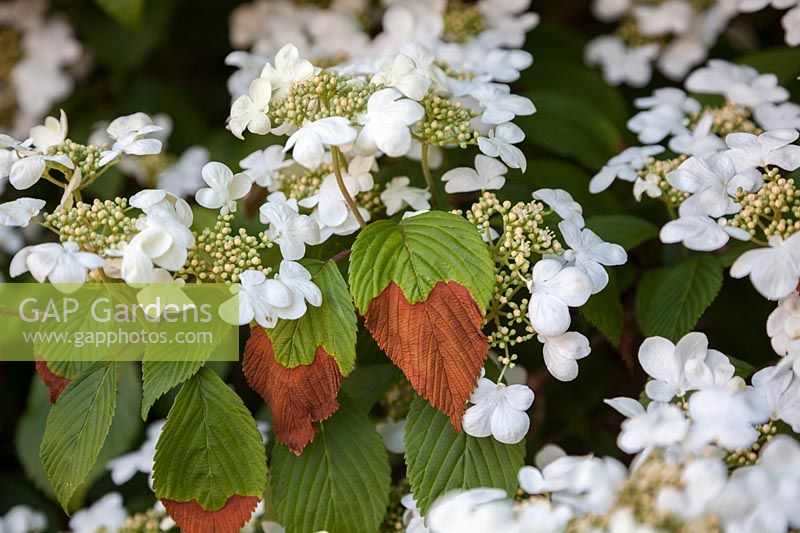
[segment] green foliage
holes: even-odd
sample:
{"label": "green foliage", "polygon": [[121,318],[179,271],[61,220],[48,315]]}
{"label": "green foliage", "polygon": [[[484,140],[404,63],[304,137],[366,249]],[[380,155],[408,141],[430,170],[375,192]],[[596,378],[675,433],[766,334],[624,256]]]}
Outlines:
{"label": "green foliage", "polygon": [[168,416],[157,445],[154,466],[154,488],[158,498],[183,502],[194,500],[205,510],[212,511],[220,509],[232,495],[262,497],[267,477],[265,452],[260,433],[253,418],[238,395],[227,386],[213,371],[203,368],[182,387]]}
{"label": "green foliage", "polygon": [[400,380],[402,373],[396,366],[389,364],[374,364],[372,365],[361,365],[355,368],[342,384],[342,390],[352,399],[353,403],[368,412],[389,387]]}
{"label": "green foliage", "polygon": [[537,105],[537,113],[528,117],[521,117],[517,120],[520,126],[526,133],[528,143],[562,156],[573,158],[588,168],[596,170],[606,163],[618,151],[617,147],[623,138],[622,134],[610,119],[597,113],[593,107],[580,98],[561,93],[535,90],[524,93]]}
{"label": "green foliage", "polygon": [[388,504],[390,477],[388,456],[381,438],[366,414],[344,395],[340,395],[341,408],[330,419],[319,424],[315,440],[306,447],[301,456],[297,457],[283,445],[276,445],[272,459],[272,482],[275,502],[282,524],[289,533],[311,533],[322,530],[334,532],[358,532],[377,531]]}
{"label": "green foliage", "polygon": [[480,308],[484,310],[489,301],[494,281],[494,270],[489,252],[476,228],[460,216],[442,212],[429,212],[398,222],[387,220],[374,222],[360,232],[352,249],[349,276],[351,294],[360,313],[365,314],[372,299],[379,295],[392,281],[400,286],[411,305],[426,300],[430,291],[439,281],[455,281],[468,289]]}
{"label": "green foliage", "polygon": [[97,460],[110,428],[116,404],[117,365],[113,363],[96,363],[92,368],[73,381],[63,392],[49,414],[40,449],[40,457],[48,479],[62,507],[69,512],[69,502],[76,490],[85,483]]}
{"label": "green foliage", "polygon": [[709,255],[700,255],[686,260],[673,267],[649,273],[640,284],[637,296],[637,314],[643,333],[647,336],[662,336],[675,341],[690,331],[697,323],[703,313],[715,299],[722,285],[723,277],[723,266],[716,257]]}
{"label": "green foliage", "polygon": [[321,347],[336,360],[343,375],[349,374],[355,363],[355,353],[357,328],[355,309],[346,283],[334,261],[325,262],[313,260],[301,261],[312,275],[312,279],[322,292],[322,303],[320,307],[309,306],[307,311],[299,320],[279,320],[276,327],[266,332],[272,342],[276,358],[280,364],[288,368],[311,364],[314,360],[317,348]]}
{"label": "green foliage", "polygon": [[797,48],[777,47],[757,51],[739,57],[736,62],[752,66],[762,74],[776,74],[779,85],[785,85],[795,80],[800,74],[800,52]]}
{"label": "green foliage", "polygon": [[603,240],[618,244],[628,251],[651,239],[658,235],[658,227],[646,219],[625,214],[617,215],[599,215],[586,218],[586,226],[600,236]]}
{"label": "green foliage", "polygon": [[134,27],[138,26],[141,20],[145,0],[94,0],[96,4],[102,8],[110,16],[116,20],[121,24],[128,27]]}
{"label": "green foliage", "polygon": [[587,303],[579,309],[581,314],[602,333],[605,338],[615,347],[619,347],[623,324],[624,312],[617,285],[615,276],[612,271],[609,275],[609,282],[605,289],[598,293],[591,296]]}
{"label": "green foliage", "polygon": [[143,395],[141,409],[141,418],[145,420],[153,404],[163,395],[176,386],[184,382],[196,373],[204,364],[202,360],[177,361],[145,361],[142,364]]}
{"label": "green foliage", "polygon": [[517,486],[517,472],[524,465],[525,452],[525,441],[512,445],[503,444],[491,437],[475,438],[463,432],[457,433],[450,423],[448,417],[430,405],[418,395],[414,397],[408,417],[404,441],[407,473],[417,505],[424,515],[435,500],[449,490],[485,487],[495,487],[503,489],[509,494],[514,494]]}

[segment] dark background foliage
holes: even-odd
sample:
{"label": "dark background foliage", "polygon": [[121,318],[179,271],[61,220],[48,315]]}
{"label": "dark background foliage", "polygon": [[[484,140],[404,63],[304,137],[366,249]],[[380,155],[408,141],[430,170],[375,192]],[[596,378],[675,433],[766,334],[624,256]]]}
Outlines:
{"label": "dark background foliage", "polygon": [[[590,338],[594,352],[581,363],[580,377],[571,383],[556,382],[543,368],[538,343],[520,349],[521,363],[529,370],[529,383],[536,391],[529,459],[544,442],[554,442],[575,453],[619,454],[614,442],[620,418],[602,403],[603,398],[638,395],[644,381],[635,357],[642,338],[641,309],[652,299],[660,268],[673,268],[690,258],[684,248],[661,245],[654,236],[666,217],[660,205],[634,203],[629,187],[619,186],[596,197],[588,194],[587,182],[609,157],[636,140],[624,129],[635,97],[670,82],[656,75],[649,89],[609,88],[598,72],[583,65],[583,50],[588,38],[612,30],[591,17],[587,0],[541,0],[533,3],[544,22],[530,34],[526,48],[535,55],[534,64],[515,85],[515,92],[530,96],[540,111],[520,122],[528,137],[524,148],[529,160],[527,174],[513,173],[501,195],[512,200],[528,200],[534,188],[557,187],[569,190],[584,207],[588,220],[605,238],[629,243],[630,263],[614,271],[612,284],[574,321]],[[52,9],[66,13],[78,36],[93,58],[93,67],[79,83],[73,95],[60,105],[70,116],[70,137],[85,140],[95,122],[138,111],[169,114],[175,124],[168,148],[175,154],[196,143],[208,147],[213,158],[234,167],[241,158],[266,143],[255,135],[242,142],[223,129],[231,101],[225,83],[231,71],[223,62],[231,49],[228,38],[228,14],[241,2],[223,0],[57,0]],[[66,517],[42,489],[41,477],[25,475],[19,457],[36,457],[39,452],[30,445],[48,410],[31,364],[0,364],[0,514],[16,503],[25,503],[49,513],[53,527],[66,526]],[[756,367],[773,357],[763,326],[773,306],[755,293],[748,281],[727,280],[695,328],[707,333],[712,346]],[[766,72],[774,72],[797,96],[800,52],[783,47],[777,11],[768,10],[760,14],[739,17],[710,56],[747,62]],[[136,511],[153,504],[144,475],[124,487],[126,502]],[[131,194],[136,185],[117,173],[105,177],[95,193],[104,197]],[[234,364],[227,377],[256,412],[259,405]],[[144,426],[133,421],[123,437],[122,449],[136,447],[143,438]],[[359,356],[372,362],[385,360],[369,338],[359,338]],[[89,502],[114,488],[107,474],[101,474],[87,496]],[[152,418],[165,417],[172,398],[157,402]],[[34,403],[26,409],[32,383]]]}

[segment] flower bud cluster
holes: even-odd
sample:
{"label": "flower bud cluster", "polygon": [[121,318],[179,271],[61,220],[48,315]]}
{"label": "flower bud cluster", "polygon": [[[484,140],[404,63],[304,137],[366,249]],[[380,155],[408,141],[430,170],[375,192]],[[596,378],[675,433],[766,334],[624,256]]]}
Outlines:
{"label": "flower bud cluster", "polygon": [[782,178],[778,169],[772,168],[763,175],[765,179],[764,183],[758,191],[752,193],[741,189],[737,191],[736,200],[742,207],[740,212],[732,216],[730,225],[744,229],[757,238],[763,237],[762,241],[767,241],[772,236],[777,235],[785,238],[800,230],[800,195],[796,189],[794,178]]}
{"label": "flower bud cluster", "polygon": [[187,265],[177,274],[184,279],[191,277],[201,282],[237,283],[241,273],[247,270],[262,270],[266,276],[270,274],[271,268],[263,266],[261,252],[273,245],[264,232],[252,237],[243,227],[236,231],[231,226],[233,215],[219,215],[213,228],[204,228],[196,237],[197,247],[189,250]]}
{"label": "flower bud cluster", "polygon": [[755,428],[758,434],[758,438],[749,448],[735,451],[724,458],[730,470],[740,467],[753,465],[757,463],[761,448],[773,438],[778,432],[778,428],[775,421],[769,421]]}
{"label": "flower bud cluster", "polygon": [[690,114],[690,124],[689,128],[693,130],[695,126],[700,119],[708,114],[713,115],[713,122],[711,128],[711,132],[722,138],[731,133],[742,132],[756,134],[764,132],[753,120],[752,112],[745,106],[728,101],[721,107],[705,106],[701,111]]}
{"label": "flower bud cluster", "polygon": [[136,225],[139,217],[132,217],[127,214],[130,210],[127,199],[118,197],[113,200],[102,201],[96,198],[91,204],[80,202],[70,209],[66,211],[59,209],[52,213],[44,215],[44,223],[58,232],[62,242],[72,241],[77,243],[82,250],[102,255],[108,250],[118,250],[120,243],[127,242],[138,232]]}
{"label": "flower bud cluster", "polygon": [[639,178],[653,183],[662,191],[658,198],[672,208],[677,208],[690,194],[674,187],[667,181],[667,174],[676,169],[688,158],[684,154],[671,159],[662,160],[650,158],[644,168],[637,172]]}
{"label": "flower bud cluster", "polygon": [[86,181],[93,179],[101,169],[99,165],[101,151],[108,148],[107,146],[98,147],[91,145],[83,145],[66,139],[62,144],[52,146],[45,150],[46,155],[63,155],[70,159],[81,172],[82,177]]}
{"label": "flower bud cluster", "polygon": [[147,511],[129,516],[119,530],[119,533],[160,533],[162,530],[160,526],[165,517],[163,513],[158,512],[154,509],[148,509]]}
{"label": "flower bud cluster", "polygon": [[461,0],[450,0],[444,13],[444,27],[443,40],[449,42],[465,43],[475,38],[487,28],[487,22],[479,6],[475,4],[468,3]]}
{"label": "flower bud cluster", "polygon": [[476,117],[475,113],[458,102],[453,102],[448,99],[433,93],[428,93],[420,103],[425,111],[425,116],[419,124],[419,136],[428,144],[438,146],[450,146],[457,145],[462,148],[476,143],[480,133],[471,127],[471,120]]}
{"label": "flower bud cluster", "polygon": [[[513,367],[513,362],[518,356],[509,352],[508,348],[531,339],[535,334],[528,318],[528,298],[516,298],[521,290],[524,294],[533,263],[532,256],[547,254],[560,254],[563,250],[553,231],[544,224],[545,207],[539,202],[519,203],[513,204],[508,201],[500,201],[494,193],[486,191],[465,215],[467,220],[478,228],[490,248],[495,267],[495,284],[486,320],[491,329],[489,336],[490,346],[506,351],[499,358],[500,365]],[[492,220],[502,220],[502,232],[495,238],[491,224]]]}
{"label": "flower bud cluster", "polygon": [[361,79],[345,76],[331,70],[322,70],[316,75],[307,80],[293,83],[287,96],[270,104],[270,119],[275,127],[287,124],[302,126],[305,121],[314,121],[324,118],[338,116],[354,120],[366,110],[368,99],[378,88],[376,85],[364,83]]}

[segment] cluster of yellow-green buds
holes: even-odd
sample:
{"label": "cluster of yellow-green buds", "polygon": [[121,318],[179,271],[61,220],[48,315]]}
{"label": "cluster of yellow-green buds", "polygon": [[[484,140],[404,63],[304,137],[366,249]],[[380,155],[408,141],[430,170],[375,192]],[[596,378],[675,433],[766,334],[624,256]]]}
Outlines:
{"label": "cluster of yellow-green buds", "polygon": [[419,124],[417,135],[420,141],[436,146],[450,146],[457,145],[464,149],[469,145],[477,144],[479,133],[471,127],[471,121],[477,116],[475,112],[465,107],[459,102],[454,102],[444,97],[429,92],[420,102],[425,111],[425,115]]}
{"label": "cluster of yellow-green buds", "polygon": [[62,242],[72,241],[78,244],[81,250],[103,255],[109,250],[118,250],[121,243],[126,243],[138,232],[137,225],[138,215],[134,217],[129,215],[131,209],[128,205],[127,199],[118,197],[113,200],[102,201],[96,198],[91,204],[79,202],[70,209],[59,208],[52,213],[44,214],[44,225],[57,232]]}
{"label": "cluster of yellow-green buds", "polygon": [[[486,191],[464,215],[468,221],[477,227],[489,247],[495,268],[495,283],[485,322],[490,345],[503,351],[498,360],[505,367],[513,367],[517,355],[511,352],[510,348],[533,338],[535,334],[527,315],[529,299],[521,296],[527,294],[526,280],[530,278],[531,268],[538,258],[545,254],[562,254],[563,249],[555,234],[545,223],[544,217],[549,212],[542,203],[536,201],[513,203],[499,200],[494,193]],[[493,223],[502,229],[494,229]]]}
{"label": "cluster of yellow-green buds", "polygon": [[786,238],[800,230],[800,193],[796,190],[795,179],[782,177],[778,168],[769,168],[763,176],[764,182],[757,192],[750,192],[740,189],[736,195],[736,200],[742,207],[738,213],[732,216],[729,222],[731,226],[742,228],[750,233],[755,241],[765,243],[773,236],[780,236]]}
{"label": "cluster of yellow-green buds", "polygon": [[273,245],[264,231],[255,236],[249,235],[245,229],[241,228],[237,231],[232,228],[233,215],[219,215],[214,226],[204,228],[196,237],[196,247],[189,250],[186,266],[177,273],[179,277],[188,281],[206,282],[237,283],[241,273],[248,270],[260,270],[269,276],[271,269],[262,264],[261,252]]}

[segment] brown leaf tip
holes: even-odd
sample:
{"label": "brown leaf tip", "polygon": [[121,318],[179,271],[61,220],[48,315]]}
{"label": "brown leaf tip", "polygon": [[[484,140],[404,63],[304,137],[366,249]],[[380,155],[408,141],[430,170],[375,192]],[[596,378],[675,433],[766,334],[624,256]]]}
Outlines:
{"label": "brown leaf tip", "polygon": [[371,301],[365,316],[365,324],[378,344],[405,374],[414,389],[434,406],[449,416],[454,427],[459,431],[467,401],[475,388],[484,361],[488,354],[488,340],[482,331],[483,315],[468,289],[453,281],[436,283],[426,301],[410,304],[399,286],[393,282],[377,297]]}
{"label": "brown leaf tip", "polygon": [[260,498],[255,496],[247,496],[233,495],[226,502],[223,507],[215,511],[208,511],[204,509],[194,500],[186,502],[178,502],[167,499],[160,499],[167,511],[181,531],[188,533],[238,533],[250,518],[259,502]]}
{"label": "brown leaf tip", "polygon": [[307,444],[313,441],[315,432],[313,424],[327,419],[338,410],[340,404],[336,401],[342,378],[338,364],[321,346],[317,348],[313,363],[290,369],[283,366],[276,360],[272,343],[263,328],[257,326],[252,329],[250,338],[247,343],[243,359],[243,371],[250,387],[259,394],[271,409],[276,438],[299,456]]}
{"label": "brown leaf tip", "polygon": [[59,376],[51,371],[46,361],[42,360],[37,360],[35,363],[36,371],[47,388],[50,402],[54,404],[63,391],[69,384],[72,380]]}

